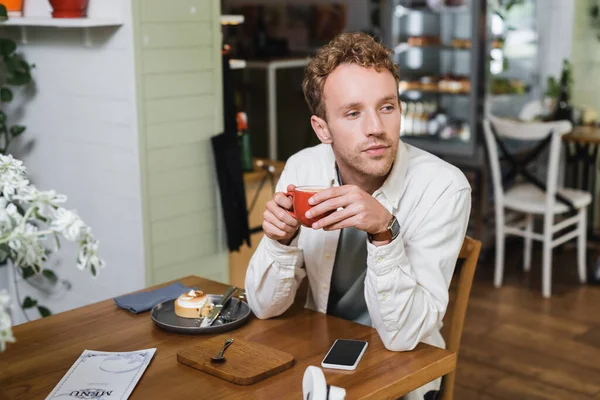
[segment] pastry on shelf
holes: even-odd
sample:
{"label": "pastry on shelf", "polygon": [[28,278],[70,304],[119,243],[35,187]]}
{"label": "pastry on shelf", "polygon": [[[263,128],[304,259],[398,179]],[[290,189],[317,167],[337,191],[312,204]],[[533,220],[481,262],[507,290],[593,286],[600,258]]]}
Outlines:
{"label": "pastry on shelf", "polygon": [[470,49],[471,47],[471,40],[469,39],[464,39],[456,38],[451,40],[451,47],[461,49]]}
{"label": "pastry on shelf", "polygon": [[176,299],[174,305],[175,314],[180,317],[185,318],[202,318],[208,316],[214,306],[209,296],[201,290],[191,290],[188,292],[183,294]]}
{"label": "pastry on shelf", "polygon": [[421,83],[419,81],[415,81],[401,80],[399,83],[399,91],[402,92],[412,90],[419,90],[423,87],[421,87]]}
{"label": "pastry on shelf", "polygon": [[470,79],[465,77],[466,78],[463,78],[459,79],[460,87],[460,92],[463,93],[469,93],[471,90],[471,84]]}
{"label": "pastry on shelf", "polygon": [[440,44],[440,38],[437,36],[412,36],[408,38],[407,42],[410,46],[419,47],[435,46]]}
{"label": "pastry on shelf", "polygon": [[426,91],[437,91],[438,89],[438,79],[437,77],[429,76],[425,76],[420,78],[420,82],[421,90]]}
{"label": "pastry on shelf", "polygon": [[438,87],[441,92],[454,93],[466,93],[470,92],[470,81],[468,77],[457,76],[453,75],[445,75],[439,82]]}
{"label": "pastry on shelf", "polygon": [[491,48],[494,49],[499,49],[503,48],[504,44],[504,40],[502,39],[493,39],[491,43]]}

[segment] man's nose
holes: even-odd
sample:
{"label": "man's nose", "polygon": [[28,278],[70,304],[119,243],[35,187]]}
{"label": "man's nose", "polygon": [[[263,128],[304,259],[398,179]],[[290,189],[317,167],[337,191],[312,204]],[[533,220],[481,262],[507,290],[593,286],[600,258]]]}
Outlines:
{"label": "man's nose", "polygon": [[381,120],[380,115],[376,112],[371,112],[366,115],[365,123],[364,132],[366,136],[374,136],[372,135],[378,136],[383,134],[384,132],[383,124]]}

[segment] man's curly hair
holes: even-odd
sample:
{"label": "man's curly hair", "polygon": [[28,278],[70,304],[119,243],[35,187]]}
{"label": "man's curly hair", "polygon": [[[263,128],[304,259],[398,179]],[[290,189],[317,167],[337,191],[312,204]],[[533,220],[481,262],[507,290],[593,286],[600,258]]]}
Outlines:
{"label": "man's curly hair", "polygon": [[393,62],[391,58],[392,51],[388,49],[366,33],[356,32],[339,34],[327,44],[318,50],[315,57],[311,59],[305,70],[305,75],[302,86],[305,98],[311,113],[326,120],[326,113],[323,101],[323,89],[327,78],[337,66],[345,63],[358,65],[367,68],[373,68],[379,72],[385,69],[390,71],[398,84],[400,79],[398,69],[398,65]]}

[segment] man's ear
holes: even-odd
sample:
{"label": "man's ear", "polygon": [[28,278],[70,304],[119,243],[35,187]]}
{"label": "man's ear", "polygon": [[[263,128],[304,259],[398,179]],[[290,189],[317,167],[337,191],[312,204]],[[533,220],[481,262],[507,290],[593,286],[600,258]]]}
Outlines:
{"label": "man's ear", "polygon": [[326,121],[323,119],[315,115],[311,115],[311,125],[314,131],[321,142],[325,144],[332,144],[332,138]]}

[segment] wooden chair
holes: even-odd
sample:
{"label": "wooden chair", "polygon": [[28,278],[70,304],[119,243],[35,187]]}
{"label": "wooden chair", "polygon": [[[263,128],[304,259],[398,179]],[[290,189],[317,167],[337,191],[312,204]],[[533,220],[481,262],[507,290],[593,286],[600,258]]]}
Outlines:
{"label": "wooden chair", "polygon": [[[445,337],[447,349],[452,352],[458,354],[463,330],[465,317],[474,275],[478,260],[481,246],[481,242],[466,236],[465,238],[458,259],[465,259],[459,276],[456,295],[450,316],[449,332]],[[440,400],[454,400],[455,372],[454,371],[443,377],[442,391]]]}

